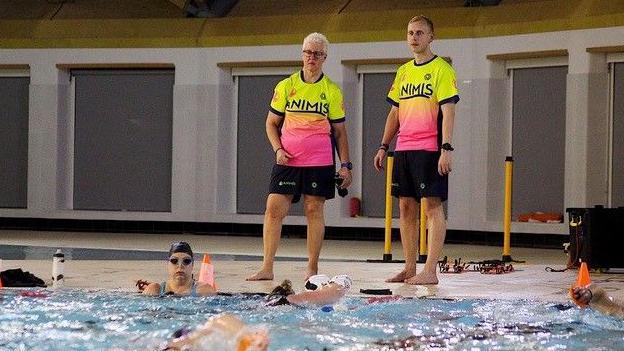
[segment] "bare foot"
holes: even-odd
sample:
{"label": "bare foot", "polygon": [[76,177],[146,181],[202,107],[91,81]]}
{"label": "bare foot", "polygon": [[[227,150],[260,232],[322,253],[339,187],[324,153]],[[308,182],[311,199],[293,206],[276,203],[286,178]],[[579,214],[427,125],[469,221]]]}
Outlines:
{"label": "bare foot", "polygon": [[434,285],[438,284],[438,279],[435,272],[431,273],[425,272],[424,271],[410,278],[405,280],[405,283],[413,285]]}
{"label": "bare foot", "polygon": [[268,271],[263,269],[256,273],[246,278],[246,281],[255,281],[268,280],[272,280],[274,279],[274,275],[272,271]]}
{"label": "bare foot", "polygon": [[394,276],[385,280],[385,282],[403,282],[407,279],[412,278],[415,274],[415,273],[411,271],[404,270]]}

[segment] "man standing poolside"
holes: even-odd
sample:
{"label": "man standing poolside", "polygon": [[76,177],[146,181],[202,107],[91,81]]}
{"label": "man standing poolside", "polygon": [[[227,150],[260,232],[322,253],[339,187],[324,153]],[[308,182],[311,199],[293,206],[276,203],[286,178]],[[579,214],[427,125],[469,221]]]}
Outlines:
{"label": "man standing poolside", "polygon": [[[459,100],[453,68],[443,59],[432,53],[430,45],[434,38],[434,30],[432,21],[423,15],[410,19],[407,28],[407,42],[415,58],[399,68],[387,98],[392,106],[387,118],[381,144],[374,158],[374,165],[377,170],[381,170],[391,140],[398,134],[395,156],[392,186],[392,194],[399,198],[400,220],[400,230],[406,267],[399,273],[385,281],[389,282],[405,282],[411,284],[437,284],[436,265],[443,246],[446,232],[446,221],[442,202],[448,198],[448,176],[452,168],[452,136],[455,113],[455,105]],[[427,260],[422,273],[416,274],[419,211],[421,200],[425,200],[427,220],[429,225],[429,244]]]}
{"label": "man standing poolside", "polygon": [[341,188],[347,188],[351,183],[351,173],[352,165],[350,161],[342,92],[338,86],[323,74],[322,68],[327,56],[328,42],[325,36],[319,33],[311,33],[303,41],[302,55],[303,69],[278,83],[275,89],[266,122],[266,132],[275,154],[276,162],[272,171],[263,228],[264,259],[260,270],[246,280],[270,280],[274,279],[273,264],[281,234],[282,223],[289,210],[291,203],[297,203],[303,193],[304,200],[304,210],[307,221],[308,266],[304,279],[318,273],[318,261],[324,235],[324,200],[334,198],[335,192],[334,180],[335,166],[332,138],[334,136],[341,165],[338,173],[342,181]]}

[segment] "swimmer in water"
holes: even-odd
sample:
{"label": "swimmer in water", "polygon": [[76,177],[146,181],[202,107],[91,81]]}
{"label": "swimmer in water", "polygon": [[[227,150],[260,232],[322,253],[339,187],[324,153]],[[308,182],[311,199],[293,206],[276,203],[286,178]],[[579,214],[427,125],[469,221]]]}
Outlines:
{"label": "swimmer in water", "polygon": [[285,280],[268,295],[267,300],[267,305],[273,306],[286,304],[290,304],[304,306],[323,306],[335,304],[346,295],[352,285],[352,281],[348,275],[337,275],[330,279],[328,276],[321,274],[319,275],[314,275],[307,279],[305,286],[305,291],[299,293],[295,293],[290,280]]}
{"label": "swimmer in water", "polygon": [[217,291],[212,285],[205,283],[200,283],[195,281],[192,274],[194,265],[193,254],[192,250],[189,244],[185,242],[176,242],[171,245],[169,252],[167,264],[168,274],[168,278],[166,282],[158,283],[151,283],[140,281],[137,284],[144,295],[154,296],[176,295],[181,296],[201,296],[216,295]]}
{"label": "swimmer in water", "polygon": [[234,351],[266,351],[269,345],[269,336],[266,328],[260,327],[252,327],[247,325],[237,317],[228,313],[224,313],[212,317],[204,324],[195,330],[182,329],[174,332],[174,339],[165,346],[161,351],[196,351],[211,350]]}
{"label": "swimmer in water", "polygon": [[571,296],[576,303],[582,306],[589,306],[603,313],[621,318],[624,318],[624,301],[612,297],[607,294],[605,290],[593,284],[592,284],[587,287],[576,287],[572,289]]}

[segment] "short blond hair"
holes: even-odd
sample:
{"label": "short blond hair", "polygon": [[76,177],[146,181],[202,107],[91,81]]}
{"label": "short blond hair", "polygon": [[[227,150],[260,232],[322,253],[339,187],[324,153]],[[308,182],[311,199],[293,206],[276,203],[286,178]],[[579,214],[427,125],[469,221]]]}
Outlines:
{"label": "short blond hair", "polygon": [[414,17],[408,22],[408,25],[412,23],[418,22],[422,22],[426,23],[432,33],[434,32],[434,26],[432,20],[427,17],[423,15],[418,15]]}
{"label": "short blond hair", "polygon": [[315,33],[310,33],[303,41],[303,45],[304,47],[306,43],[315,43],[322,44],[325,53],[327,53],[329,44],[329,42],[325,35],[322,34],[317,32],[313,32]]}

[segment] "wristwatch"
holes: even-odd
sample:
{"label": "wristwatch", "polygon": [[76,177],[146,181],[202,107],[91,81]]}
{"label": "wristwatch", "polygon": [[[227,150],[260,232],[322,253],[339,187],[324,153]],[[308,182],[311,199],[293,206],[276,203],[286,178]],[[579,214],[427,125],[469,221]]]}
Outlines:
{"label": "wristwatch", "polygon": [[351,162],[345,162],[341,163],[341,168],[347,168],[348,170],[352,170],[353,166]]}
{"label": "wristwatch", "polygon": [[441,145],[441,149],[443,150],[450,151],[454,151],[454,149],[450,143],[444,143]]}

